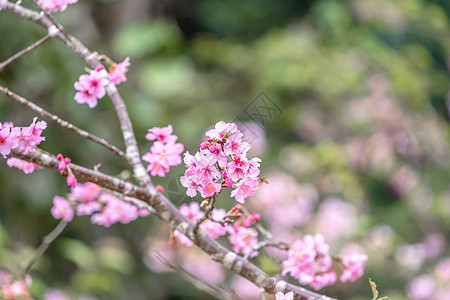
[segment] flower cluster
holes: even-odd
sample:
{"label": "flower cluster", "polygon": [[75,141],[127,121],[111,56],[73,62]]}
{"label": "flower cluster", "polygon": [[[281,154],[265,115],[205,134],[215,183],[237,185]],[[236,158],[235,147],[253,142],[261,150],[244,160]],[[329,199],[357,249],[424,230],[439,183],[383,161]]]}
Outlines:
{"label": "flower cluster", "polygon": [[67,7],[68,5],[77,3],[79,1],[77,0],[39,0],[39,4],[45,9],[52,12],[60,11],[64,11]]}
{"label": "flower cluster", "polygon": [[173,129],[171,125],[161,128],[159,127],[154,127],[148,130],[148,132],[145,137],[147,140],[152,141],[156,140],[150,148],[150,152],[145,153],[141,158],[149,163],[147,169],[152,176],[156,176],[165,177],[165,173],[169,172],[171,166],[178,166],[182,161],[180,156],[184,149],[184,146],[180,143],[176,143],[177,137],[178,136],[172,135]]}
{"label": "flower cluster", "polygon": [[325,286],[331,285],[335,283],[337,277],[335,272],[331,270],[332,264],[332,259],[329,253],[329,245],[325,243],[322,235],[318,234],[314,236],[306,235],[303,240],[296,240],[292,245],[288,252],[288,258],[283,263],[283,269],[282,274],[283,276],[289,273],[293,277],[297,279],[300,283],[304,285],[308,284],[317,290]]}
{"label": "flower cluster", "polygon": [[[333,269],[332,271],[333,260],[329,253],[329,245],[325,243],[323,235],[317,233],[315,236],[307,235],[301,240],[296,240],[292,245],[288,252],[288,257],[283,263],[283,267],[282,276],[288,273],[304,285],[308,284],[312,287],[317,290],[335,283],[338,277]],[[341,282],[354,281],[361,277],[363,273],[363,263],[367,260],[367,256],[362,254],[355,253],[338,259],[344,267],[344,271],[340,277]]]}
{"label": "flower cluster", "polygon": [[22,160],[17,158],[12,157],[7,159],[7,164],[10,168],[14,167],[19,169],[23,171],[26,174],[31,174],[36,169],[40,169],[44,168],[36,164]]}
{"label": "flower cluster", "polygon": [[35,122],[38,120],[36,116],[28,127],[15,127],[12,122],[0,123],[0,153],[4,158],[11,153],[11,149],[17,149],[25,154],[34,151],[34,148],[40,143],[45,140],[45,137],[41,136],[43,130],[47,127],[47,123],[44,121]]}
{"label": "flower cluster", "polygon": [[[248,216],[244,217],[239,208],[235,206],[228,213],[223,209],[212,209],[210,217],[200,224],[200,229],[206,232],[211,237],[215,239],[224,235],[229,234],[229,240],[233,247],[233,251],[237,253],[242,253],[250,257],[254,257],[258,255],[258,251],[253,251],[253,249],[258,243],[258,233],[256,229],[250,227],[254,222],[258,222],[260,217],[257,213],[252,213]],[[198,202],[193,201],[189,204],[182,204],[179,209],[181,213],[194,223],[203,218],[204,214],[201,210]],[[176,230],[175,229],[169,243],[171,245],[178,243],[188,246],[192,246],[193,244],[191,240],[183,234]],[[236,217],[240,218],[233,222],[229,217]]]}
{"label": "flower cluster", "polygon": [[230,194],[239,202],[243,204],[246,197],[254,195],[258,186],[259,164],[261,160],[259,158],[247,159],[246,155],[251,146],[242,139],[243,135],[237,128],[236,124],[221,121],[216,124],[214,129],[207,131],[206,136],[210,138],[200,145],[200,150],[194,155],[189,154],[189,151],[185,153],[184,161],[187,167],[184,175],[180,179],[182,185],[187,188],[187,195],[193,197],[199,192],[203,198],[207,198],[219,193],[222,189],[222,187],[235,188]]}
{"label": "flower cluster", "polygon": [[108,227],[117,222],[126,224],[140,217],[149,215],[151,213],[146,209],[138,209],[135,205],[121,200],[109,193],[101,191],[99,186],[89,182],[84,184],[80,184],[73,188],[70,195],[69,200],[63,197],[55,196],[53,200],[53,205],[51,212],[55,219],[62,219],[67,222],[71,221],[76,214],[78,216],[91,215],[91,223]]}
{"label": "flower cluster", "polygon": [[130,66],[129,57],[127,57],[122,63],[117,64],[110,62],[111,66],[108,73],[105,73],[103,65],[98,65],[96,69],[87,74],[80,75],[79,79],[74,83],[74,87],[78,92],[76,93],[74,98],[77,103],[82,104],[86,103],[90,108],[94,108],[97,104],[99,99],[103,98],[106,93],[106,86],[110,81],[115,84],[118,84],[127,80],[125,74]]}
{"label": "flower cluster", "polygon": [[[224,220],[226,213],[224,209],[214,209],[211,213],[211,218],[206,220],[200,224],[200,229],[204,230],[210,236],[215,239],[226,234],[228,231],[229,225],[225,224],[223,225],[219,222]],[[195,223],[204,216],[204,213],[200,210],[200,206],[198,202],[192,202],[189,204],[182,204],[179,209],[181,213],[185,216],[191,221]],[[190,240],[184,235],[178,231],[174,230],[172,239],[169,244],[173,244],[176,242],[189,246],[193,245],[192,241]]]}

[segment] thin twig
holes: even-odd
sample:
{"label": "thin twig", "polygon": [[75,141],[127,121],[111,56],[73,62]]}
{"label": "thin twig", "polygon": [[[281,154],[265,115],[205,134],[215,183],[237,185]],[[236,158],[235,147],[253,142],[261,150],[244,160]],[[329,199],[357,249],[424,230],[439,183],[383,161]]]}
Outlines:
{"label": "thin twig", "polygon": [[1,63],[0,64],[0,72],[2,72],[7,65],[20,58],[29,52],[35,49],[51,38],[48,34],[33,44],[22,50],[16,53]]}
{"label": "thin twig", "polygon": [[264,248],[269,247],[274,247],[285,251],[289,250],[289,246],[287,243],[280,241],[269,240],[265,240],[258,243],[254,246],[252,248],[247,254],[245,254],[243,258],[246,260],[247,260],[254,251],[258,251]]}
{"label": "thin twig", "polygon": [[4,94],[13,100],[18,102],[28,107],[42,116],[49,119],[53,121],[62,127],[71,130],[79,135],[88,139],[106,148],[121,158],[127,160],[126,154],[115,146],[111,144],[105,140],[98,137],[86,131],[81,129],[74,125],[45,110],[39,106],[34,103],[2,86],[0,86],[0,92]]}
{"label": "thin twig", "polygon": [[232,299],[232,294],[224,289],[210,284],[187,270],[179,265],[176,265],[170,262],[158,252],[155,252],[155,256],[161,263],[165,265],[172,270],[179,276],[195,286],[197,288],[209,294],[218,299]]}
{"label": "thin twig", "polygon": [[198,220],[194,226],[193,230],[192,230],[196,237],[198,234],[198,230],[201,224],[208,219],[209,219],[210,214],[212,211],[214,209],[217,196],[217,194],[214,194],[212,197],[211,201],[208,203],[205,209],[205,214]]}
{"label": "thin twig", "polygon": [[20,274],[20,278],[24,278],[24,277],[30,270],[33,265],[45,252],[52,243],[63,231],[67,225],[68,223],[62,220],[58,223],[58,224],[48,235],[44,237],[42,242],[38,248],[34,251],[31,257],[24,265]]}

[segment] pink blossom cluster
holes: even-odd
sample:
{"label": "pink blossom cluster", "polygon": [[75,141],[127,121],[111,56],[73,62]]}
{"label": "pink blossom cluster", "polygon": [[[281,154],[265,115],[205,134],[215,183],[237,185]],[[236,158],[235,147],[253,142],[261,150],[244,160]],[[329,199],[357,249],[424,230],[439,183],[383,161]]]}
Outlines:
{"label": "pink blossom cluster", "polygon": [[150,152],[145,153],[141,158],[149,163],[147,169],[152,176],[156,176],[165,177],[165,174],[169,172],[171,166],[178,166],[182,161],[180,156],[184,149],[184,146],[180,143],[176,143],[177,137],[178,136],[172,135],[173,129],[171,125],[166,126],[168,127],[154,127],[148,130],[148,132],[145,137],[147,140],[152,141],[156,140],[150,148]]}
{"label": "pink blossom cluster", "polygon": [[200,150],[194,155],[189,154],[189,151],[185,153],[184,161],[187,167],[184,175],[180,179],[182,185],[187,188],[187,195],[193,197],[199,192],[203,198],[207,198],[219,193],[223,187],[236,188],[230,193],[238,202],[243,203],[245,198],[254,195],[258,187],[259,164],[261,160],[259,158],[247,159],[246,155],[251,146],[243,140],[243,135],[237,128],[236,124],[221,121],[216,124],[214,129],[207,131],[206,136],[210,138],[200,145]]}
{"label": "pink blossom cluster", "polygon": [[229,240],[233,247],[233,251],[237,253],[241,252],[251,258],[256,256],[260,254],[252,249],[258,244],[258,231],[253,228],[249,228],[241,225],[236,221],[233,226],[228,226]]}
{"label": "pink blossom cluster", "polygon": [[96,69],[87,74],[80,75],[79,79],[74,83],[74,87],[78,92],[76,93],[74,98],[77,103],[82,104],[86,103],[90,108],[94,108],[97,104],[99,99],[103,98],[106,93],[106,87],[110,81],[115,84],[118,84],[127,80],[126,73],[130,64],[128,56],[124,61],[118,64],[113,63],[108,73],[103,73],[104,67],[103,65],[98,65]]}
{"label": "pink blossom cluster", "polygon": [[[315,236],[307,235],[301,240],[296,240],[292,245],[288,252],[288,257],[283,263],[283,267],[282,276],[288,273],[302,284],[308,284],[312,287],[317,290],[335,283],[338,277],[333,269],[332,271],[333,260],[329,252],[329,245],[324,241],[324,237],[320,234],[316,234]],[[342,263],[344,270],[340,277],[341,282],[349,281],[353,282],[362,276],[363,272],[363,266],[368,258],[365,254],[353,253],[336,259]]]}
{"label": "pink blossom cluster", "polygon": [[77,3],[79,1],[77,0],[39,0],[39,4],[45,9],[52,12],[60,11],[64,11],[67,7],[68,5]]}
{"label": "pink blossom cluster", "polygon": [[315,236],[307,235],[301,240],[296,240],[292,245],[288,252],[288,258],[283,263],[282,275],[284,276],[288,273],[299,281],[300,284],[306,285],[308,284],[312,287],[317,290],[330,285],[334,284],[337,278],[335,271],[331,269],[332,265],[332,259],[329,253],[329,245],[325,243],[324,238],[321,234],[316,234]]}
{"label": "pink blossom cluster", "polygon": [[[215,208],[211,213],[211,219],[206,220],[200,224],[200,229],[204,230],[210,236],[215,239],[226,234],[228,230],[229,225],[223,225],[218,222],[224,220],[226,213],[224,209],[219,209]],[[182,204],[179,209],[181,213],[194,223],[196,222],[204,216],[204,212],[200,210],[200,206],[198,202],[192,202],[189,204]],[[192,241],[183,234],[176,230],[174,230],[173,234],[173,238],[171,241],[171,245],[175,242],[189,246],[193,245]]]}
{"label": "pink blossom cluster", "polygon": [[43,130],[47,127],[47,123],[44,121],[35,122],[38,120],[36,116],[28,127],[15,127],[12,122],[0,123],[0,153],[4,158],[11,153],[11,149],[17,149],[25,154],[34,151],[34,148],[43,141],[45,140],[45,137],[41,136]]}
{"label": "pink blossom cluster", "polygon": [[62,219],[67,222],[71,221],[76,214],[78,216],[91,215],[91,223],[108,227],[117,222],[126,224],[138,218],[151,214],[147,209],[138,209],[135,205],[121,200],[109,193],[101,191],[99,186],[89,182],[84,184],[80,184],[73,188],[70,195],[69,200],[63,197],[55,196],[53,200],[53,205],[51,212],[55,219]]}
{"label": "pink blossom cluster", "polygon": [[14,167],[19,169],[23,171],[26,174],[31,174],[36,169],[42,169],[42,167],[36,164],[22,160],[17,158],[12,157],[7,159],[7,164],[10,168]]}
{"label": "pink blossom cluster", "polygon": [[408,284],[407,288],[407,292],[409,299],[418,300],[447,300],[450,294],[450,258],[446,257],[441,260],[436,266],[433,271],[433,273],[423,274],[416,277]]}

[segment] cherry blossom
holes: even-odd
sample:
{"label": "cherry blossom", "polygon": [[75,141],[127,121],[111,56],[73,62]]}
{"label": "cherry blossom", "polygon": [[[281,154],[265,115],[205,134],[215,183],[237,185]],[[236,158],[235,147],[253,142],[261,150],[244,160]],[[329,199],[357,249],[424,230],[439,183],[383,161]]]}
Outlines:
{"label": "cherry blossom", "polygon": [[237,184],[236,189],[231,192],[231,196],[236,198],[234,199],[240,203],[245,203],[244,199],[249,196],[253,196],[255,194],[256,190],[258,187],[258,180],[255,178],[247,178],[242,180]]}
{"label": "cherry blossom", "polygon": [[367,255],[356,253],[351,255],[342,257],[342,262],[345,269],[343,273],[340,277],[340,280],[343,282],[349,281],[353,282],[355,281],[363,275],[363,265],[367,260],[368,259]]}
{"label": "cherry blossom", "polygon": [[246,154],[250,147],[248,143],[242,140],[243,135],[234,123],[228,123],[221,121],[215,125],[215,128],[206,132],[208,139],[200,144],[200,149],[195,155],[191,155],[188,151],[184,155],[184,162],[187,168],[184,175],[180,179],[181,184],[187,188],[187,196],[194,197],[199,191],[203,198],[211,197],[221,192],[223,182],[227,188],[237,188],[232,191],[231,196],[236,198],[238,202],[243,203],[246,197],[254,195],[258,186],[259,164],[261,160],[259,158],[247,159]]}
{"label": "cherry blossom", "polygon": [[127,81],[127,76],[126,78],[125,74],[128,70],[128,67],[130,67],[129,57],[126,57],[124,61],[118,64],[114,64],[110,69],[108,74],[110,81],[117,85],[121,83]]}
{"label": "cherry blossom", "polygon": [[232,227],[229,227],[229,235],[230,233],[229,240],[233,247],[233,251],[237,253],[241,252],[245,255],[248,255],[250,252],[250,258],[257,256],[259,252],[255,251],[251,252],[254,246],[256,246],[258,242],[257,235],[258,237],[258,232],[252,228],[248,228],[241,226],[236,226]]}
{"label": "cherry blossom", "polygon": [[279,292],[278,292],[275,294],[276,300],[292,300],[294,299],[294,295],[293,291],[290,291],[290,292],[283,294],[285,293]]}
{"label": "cherry blossom", "polygon": [[184,146],[180,143],[175,143],[177,138],[175,135],[171,135],[172,131],[172,126],[170,125],[167,127],[160,128],[156,127],[150,129],[146,136],[146,139],[151,140],[158,140],[151,147],[149,152],[145,153],[141,158],[149,163],[147,169],[152,176],[156,176],[165,177],[165,173],[169,172],[171,166],[178,166],[182,161],[180,156],[184,149]]}
{"label": "cherry blossom", "polygon": [[97,104],[98,100],[104,97],[106,93],[105,87],[108,82],[107,78],[103,77],[100,73],[92,70],[90,74],[84,74],[79,77],[79,80],[74,83],[74,88],[78,91],[74,98],[77,103],[82,104],[87,103],[90,108],[94,108]]}
{"label": "cherry blossom", "polygon": [[177,140],[177,136],[173,135],[172,136],[173,129],[172,125],[168,125],[167,127],[154,127],[148,130],[148,132],[145,137],[146,139],[150,141],[157,140],[164,143],[170,142],[174,142]]}
{"label": "cherry blossom", "polygon": [[26,174],[30,174],[36,169],[42,169],[42,167],[36,164],[22,160],[17,158],[12,157],[7,159],[7,165],[10,167],[14,167],[20,169]]}
{"label": "cherry blossom", "polygon": [[333,284],[336,280],[336,274],[331,270],[332,264],[332,260],[329,254],[329,245],[324,242],[324,238],[321,234],[317,234],[314,236],[306,235],[303,240],[296,240],[292,245],[288,252],[288,258],[283,263],[282,276],[286,275],[288,273],[299,281],[300,284],[310,284],[314,289],[319,289],[325,286]]}
{"label": "cherry blossom", "polygon": [[44,8],[49,11],[55,12],[58,11],[64,11],[67,7],[68,5],[73,4],[78,2],[78,0],[39,0],[39,4]]}
{"label": "cherry blossom", "polygon": [[53,199],[53,207],[51,208],[51,212],[52,216],[56,219],[62,219],[66,222],[71,222],[74,216],[74,211],[71,206],[71,205],[68,200],[63,197],[57,196],[56,195]]}
{"label": "cherry blossom", "polygon": [[5,126],[4,127],[0,127],[0,154],[5,158],[7,157],[6,156],[10,154],[11,150],[18,146],[19,142],[18,137],[20,133],[20,129],[18,128],[12,128]]}
{"label": "cherry blossom", "polygon": [[201,229],[206,231],[208,235],[210,235],[213,239],[217,239],[217,238],[226,234],[228,230],[228,225],[223,225],[215,221],[222,221],[225,217],[227,212],[223,209],[214,209],[211,213],[211,219],[209,219],[202,223],[200,226]]}

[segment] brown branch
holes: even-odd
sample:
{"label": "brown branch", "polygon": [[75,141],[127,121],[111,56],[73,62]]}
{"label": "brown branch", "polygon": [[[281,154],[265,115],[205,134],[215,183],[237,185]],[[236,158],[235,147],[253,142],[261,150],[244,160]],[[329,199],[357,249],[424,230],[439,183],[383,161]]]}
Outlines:
{"label": "brown branch", "polygon": [[35,49],[51,38],[48,34],[33,44],[22,50],[13,55],[1,63],[0,64],[0,72],[2,72],[7,65],[20,58],[29,52]]}
{"label": "brown branch", "polygon": [[[146,189],[103,173],[91,170],[72,163],[69,166],[75,176],[78,180],[94,182],[100,186],[143,201],[153,207],[155,215],[167,222],[174,228],[187,236],[200,248],[214,260],[220,263],[226,268],[231,270],[251,281],[258,286],[264,288],[267,293],[274,294],[279,291],[285,292],[293,290],[296,295],[296,299],[308,300],[313,299],[332,300],[333,298],[324,296],[268,275],[256,266],[248,261],[232,252],[224,247],[205,233],[199,232],[200,239],[195,239],[193,232],[194,223],[193,223],[183,215],[179,211],[164,195],[160,194],[153,195]],[[30,153],[26,155],[13,149],[11,156],[19,158],[59,172],[58,166],[59,162],[55,156],[40,150]],[[67,171],[63,171],[63,175],[67,175]]]}
{"label": "brown branch", "polygon": [[70,123],[47,111],[34,103],[2,86],[0,86],[0,92],[4,94],[13,100],[22,104],[28,107],[42,116],[49,119],[53,121],[62,127],[72,131],[83,137],[88,139],[106,148],[121,158],[127,160],[126,154],[115,146],[111,144],[105,140],[98,137]]}

